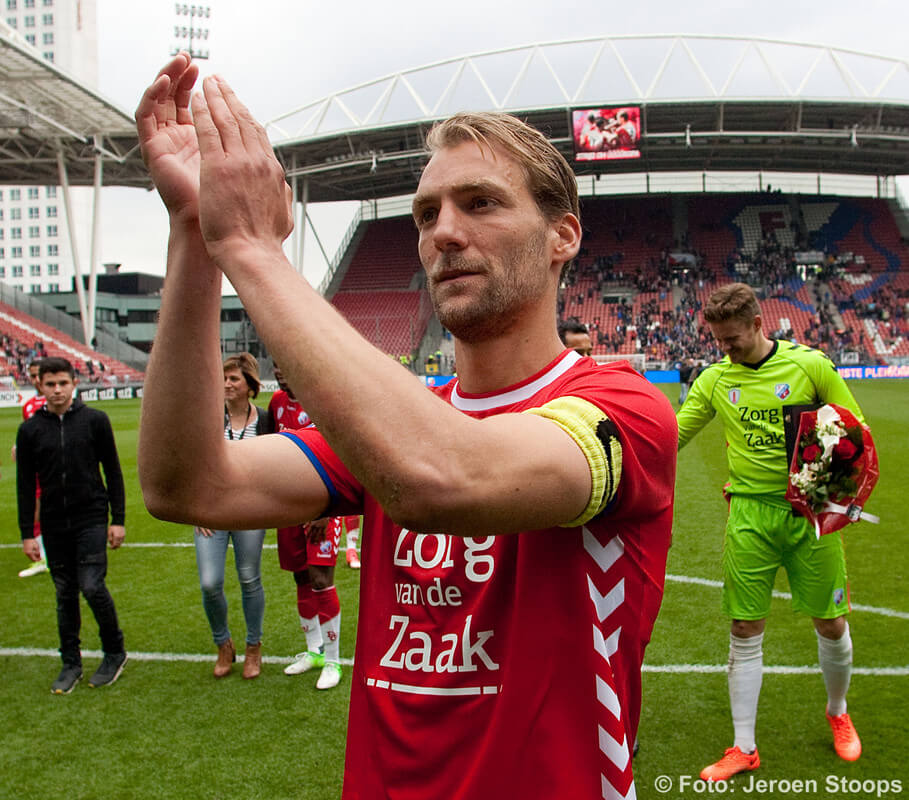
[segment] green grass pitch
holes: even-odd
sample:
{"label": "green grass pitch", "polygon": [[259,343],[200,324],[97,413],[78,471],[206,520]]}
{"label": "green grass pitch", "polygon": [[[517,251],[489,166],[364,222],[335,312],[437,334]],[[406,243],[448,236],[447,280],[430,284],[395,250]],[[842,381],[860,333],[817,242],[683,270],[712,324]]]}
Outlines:
{"label": "green grass pitch", "polygon": [[[140,546],[144,544],[192,545],[190,528],[156,521],[144,510],[136,476],[138,401],[98,403],[112,418],[127,484],[127,545],[110,555],[109,582],[132,658],[117,685],[93,691],[84,680],[69,697],[52,696],[48,689],[59,668],[52,584],[47,576],[16,578],[26,561],[17,545],[15,473],[8,456],[21,417],[18,409],[0,409],[0,689],[0,798],[242,798],[326,800],[340,796],[351,669],[335,691],[316,692],[314,674],[285,677],[282,665],[302,647],[292,577],[278,568],[272,530],[262,562],[267,601],[262,678],[243,682],[239,671],[219,682],[210,677],[215,652],[202,609],[192,546]],[[909,593],[909,547],[904,533],[909,494],[909,384],[898,381],[865,381],[850,383],[874,431],[882,474],[868,509],[881,517],[881,525],[861,523],[846,530],[856,668],[848,703],[864,745],[863,758],[850,765],[836,758],[824,715],[824,692],[810,620],[792,612],[787,598],[775,599],[765,638],[765,674],[757,724],[762,766],[753,777],[780,783],[755,788],[747,797],[872,797],[889,780],[889,798],[909,790],[909,768],[901,754],[909,737],[906,696],[909,692]],[[694,782],[700,769],[733,742],[724,668],[728,647],[728,622],[720,612],[720,558],[725,511],[721,493],[725,470],[721,429],[713,422],[679,456],[674,536],[664,602],[647,657],[639,755],[635,761],[637,798],[690,797],[713,794]],[[339,562],[336,577],[342,604],[342,658],[353,658],[359,575]],[[238,587],[229,554],[227,590],[235,639],[242,639],[243,626]],[[90,611],[83,605],[83,647],[97,650],[97,633]],[[728,788],[745,796],[748,780],[740,776]],[[99,657],[85,656],[86,673],[93,671]],[[670,399],[677,399],[677,385],[663,386]],[[782,572],[776,589],[789,590]]]}

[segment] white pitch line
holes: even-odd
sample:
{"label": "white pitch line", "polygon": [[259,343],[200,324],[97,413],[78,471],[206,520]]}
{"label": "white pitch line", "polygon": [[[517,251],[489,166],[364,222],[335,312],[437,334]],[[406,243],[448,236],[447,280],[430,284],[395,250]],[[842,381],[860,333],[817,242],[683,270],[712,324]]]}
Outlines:
{"label": "white pitch line", "polygon": [[[892,609],[861,604],[851,604],[851,610],[871,613],[894,618],[909,620],[909,613]],[[722,588],[722,582],[714,580],[685,576],[666,574],[666,580],[676,582],[704,586],[714,588]],[[792,600],[791,593],[773,590],[772,594],[773,598]]]}
{"label": "white pitch line", "polygon": [[[711,674],[726,673],[728,669],[728,664],[712,665],[690,664],[662,665],[651,665],[645,664],[642,668],[644,672],[670,674]],[[818,666],[769,666],[765,665],[762,670],[764,674],[793,675],[812,675],[822,673]],[[909,667],[883,667],[877,668],[853,667],[852,674],[857,675],[881,677],[886,676],[909,676]]]}
{"label": "white pitch line", "polygon": [[[135,661],[160,662],[187,662],[198,663],[211,662],[216,658],[215,654],[144,652],[128,651],[129,659]],[[714,665],[704,664],[645,665],[643,667],[643,672],[669,674],[717,674],[726,672],[729,665],[723,664]],[[55,649],[39,648],[10,648],[0,647],[0,657],[44,657],[59,658],[59,651]],[[887,667],[873,668],[853,667],[853,675],[881,677],[900,677],[909,676],[909,667]],[[795,675],[812,675],[821,673],[817,666],[763,666],[764,674]],[[293,661],[295,657],[263,656],[263,662],[274,664],[286,664]],[[100,658],[104,655],[101,650],[84,650],[83,657]],[[340,662],[347,666],[353,666],[353,660],[341,658]],[[238,661],[242,661],[243,657],[238,651]]]}
{"label": "white pitch line", "polygon": [[[140,652],[127,650],[129,659],[134,661],[193,662],[211,662],[215,660],[217,654],[213,652],[204,654],[187,653]],[[0,647],[0,657],[60,657],[59,650],[43,648],[18,648]],[[288,664],[295,660],[294,656],[266,656],[261,657],[264,663],[281,664]],[[83,657],[96,658],[103,658],[103,652],[99,650],[82,650]],[[353,666],[353,659],[340,658],[340,663],[347,666]],[[242,663],[244,656],[238,649],[237,656],[237,661]]]}

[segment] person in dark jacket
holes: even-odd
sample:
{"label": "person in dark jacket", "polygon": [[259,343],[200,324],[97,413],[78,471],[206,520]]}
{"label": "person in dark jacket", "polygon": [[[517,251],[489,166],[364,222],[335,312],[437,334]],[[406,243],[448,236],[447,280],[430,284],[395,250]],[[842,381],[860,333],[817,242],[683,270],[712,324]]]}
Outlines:
{"label": "person in dark jacket", "polygon": [[42,494],[39,517],[51,574],[56,590],[58,627],[63,668],[50,689],[54,694],[68,694],[82,678],[80,639],[80,590],[98,622],[104,658],[89,682],[93,688],[111,684],[119,677],[127,658],[114,604],[105,582],[107,567],[106,544],[116,550],[125,538],[125,491],[111,424],[105,412],[89,407],[74,397],[75,381],[73,365],[64,358],[43,358],[39,371],[39,388],[48,402],[20,426],[17,436],[17,486],[19,523],[25,554],[34,561],[41,557],[34,533],[36,479],[41,484]]}

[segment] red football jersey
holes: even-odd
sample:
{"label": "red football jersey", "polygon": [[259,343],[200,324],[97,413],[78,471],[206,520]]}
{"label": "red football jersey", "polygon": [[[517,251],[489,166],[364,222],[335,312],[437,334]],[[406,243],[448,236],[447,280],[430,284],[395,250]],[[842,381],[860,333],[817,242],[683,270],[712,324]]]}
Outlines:
{"label": "red football jersey", "polygon": [[22,409],[23,420],[29,420],[46,402],[46,397],[39,393],[34,397],[29,399],[23,404]]}
{"label": "red football jersey", "polygon": [[341,463],[316,429],[288,434],[322,467],[333,503],[328,513],[364,512],[360,614],[351,697],[343,799],[347,800],[402,799],[583,798],[633,796],[631,752],[640,715],[640,666],[661,602],[671,528],[678,428],[668,399],[624,362],[601,366],[568,350],[545,369],[515,387],[490,395],[466,396],[455,381],[436,391],[456,408],[474,417],[524,411],[561,396],[578,396],[601,408],[615,425],[622,444],[622,473],[617,495],[606,510],[582,527],[529,531],[518,535],[462,537],[411,532],[394,524]]}
{"label": "red football jersey", "polygon": [[277,431],[294,430],[309,427],[313,424],[308,415],[297,400],[290,397],[286,391],[278,389],[273,395],[269,403],[268,410],[277,424]]}
{"label": "red football jersey", "polygon": [[[24,403],[22,409],[23,420],[29,420],[37,411],[37,410],[46,404],[46,397],[39,392],[36,396],[31,398]],[[36,514],[34,528],[34,532],[36,537],[41,535],[40,524]],[[40,499],[41,493],[41,489],[36,477],[36,497]]]}

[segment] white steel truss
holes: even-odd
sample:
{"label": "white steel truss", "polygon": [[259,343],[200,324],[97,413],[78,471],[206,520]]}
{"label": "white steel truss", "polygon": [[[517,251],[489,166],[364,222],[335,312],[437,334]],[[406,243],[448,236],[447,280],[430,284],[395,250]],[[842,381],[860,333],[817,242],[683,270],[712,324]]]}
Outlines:
{"label": "white steel truss", "polygon": [[600,37],[529,45],[453,58],[375,79],[290,110],[267,123],[273,141],[302,140],[334,133],[438,118],[468,108],[505,110],[598,104],[608,101],[619,104],[712,100],[739,101],[806,100],[909,103],[909,61],[840,48],[767,39],[696,35]]}

